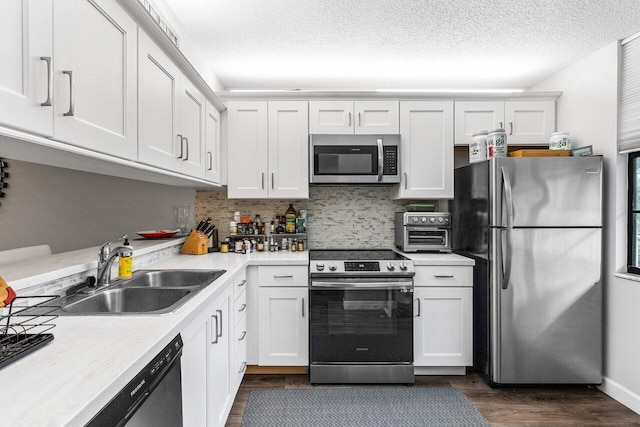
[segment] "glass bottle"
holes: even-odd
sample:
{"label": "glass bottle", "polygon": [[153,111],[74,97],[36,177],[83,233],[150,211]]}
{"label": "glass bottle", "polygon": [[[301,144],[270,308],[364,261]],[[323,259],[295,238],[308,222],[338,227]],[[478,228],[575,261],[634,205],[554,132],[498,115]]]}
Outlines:
{"label": "glass bottle", "polygon": [[285,232],[288,233],[294,234],[296,229],[296,212],[292,205],[292,203],[290,203],[288,208],[285,213]]}

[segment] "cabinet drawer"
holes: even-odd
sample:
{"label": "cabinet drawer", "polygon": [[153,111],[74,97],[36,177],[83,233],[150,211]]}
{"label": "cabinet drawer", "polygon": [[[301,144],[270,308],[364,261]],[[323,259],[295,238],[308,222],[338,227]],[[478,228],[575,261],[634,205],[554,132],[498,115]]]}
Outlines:
{"label": "cabinet drawer", "polygon": [[414,286],[421,286],[454,287],[473,287],[473,266],[416,266],[416,274],[414,280]]}
{"label": "cabinet drawer", "polygon": [[246,352],[247,338],[247,329],[246,316],[242,316],[239,322],[235,325],[233,339],[234,359],[243,352],[247,353]]}
{"label": "cabinet drawer", "polygon": [[231,374],[233,387],[237,390],[241,383],[247,367],[246,346],[241,353],[236,354],[234,361],[231,365]]}
{"label": "cabinet drawer", "polygon": [[234,278],[233,295],[235,301],[247,287],[247,280],[246,269],[244,269]]}
{"label": "cabinet drawer", "polygon": [[258,268],[259,282],[259,287],[285,287],[287,286],[308,287],[308,266],[261,266]]}
{"label": "cabinet drawer", "polygon": [[238,325],[238,323],[242,318],[247,316],[245,316],[247,309],[247,303],[246,292],[242,292],[239,297],[235,300],[233,308],[234,314],[233,313],[234,321],[234,325]]}

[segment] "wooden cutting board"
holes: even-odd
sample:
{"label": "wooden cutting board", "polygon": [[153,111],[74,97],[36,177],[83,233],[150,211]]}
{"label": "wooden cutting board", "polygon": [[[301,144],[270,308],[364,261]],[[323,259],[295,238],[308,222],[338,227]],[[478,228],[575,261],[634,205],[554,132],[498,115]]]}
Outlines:
{"label": "wooden cutting board", "polygon": [[571,156],[571,150],[560,150],[538,149],[521,149],[508,153],[508,157],[544,157],[567,156]]}

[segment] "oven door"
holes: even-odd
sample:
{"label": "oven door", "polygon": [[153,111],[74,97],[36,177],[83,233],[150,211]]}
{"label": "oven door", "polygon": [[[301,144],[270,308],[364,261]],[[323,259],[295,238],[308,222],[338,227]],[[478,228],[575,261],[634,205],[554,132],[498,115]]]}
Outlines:
{"label": "oven door", "polygon": [[411,226],[405,226],[405,231],[404,241],[406,242],[405,247],[411,250],[440,250],[445,251],[450,250],[450,242],[449,238],[450,232],[449,228],[437,227]]}
{"label": "oven door", "polygon": [[310,289],[310,358],[312,364],[349,363],[413,363],[413,279],[351,279],[312,279]]}

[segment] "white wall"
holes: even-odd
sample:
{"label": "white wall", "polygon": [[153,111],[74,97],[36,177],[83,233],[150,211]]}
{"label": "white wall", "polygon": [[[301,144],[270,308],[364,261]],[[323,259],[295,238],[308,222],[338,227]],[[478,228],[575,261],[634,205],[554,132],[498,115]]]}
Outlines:
{"label": "white wall", "polygon": [[173,205],[195,205],[195,190],[126,179],[6,159],[9,164],[9,187],[5,190],[6,196],[0,200],[0,250],[43,244],[49,244],[55,253],[95,246],[126,234],[134,238],[139,238],[134,232],[152,229],[177,229],[173,217]]}
{"label": "white wall", "polygon": [[573,64],[533,87],[535,91],[543,90],[564,91],[557,105],[557,126],[559,131],[569,131],[572,136],[572,148],[593,145],[594,154],[603,154],[605,163],[604,186],[604,231],[603,270],[605,323],[604,328],[604,370],[605,380],[601,389],[640,414],[640,364],[638,360],[640,353],[640,282],[614,276],[615,272],[624,271],[626,256],[626,156],[617,156],[617,98],[618,76],[618,43],[615,42]]}

